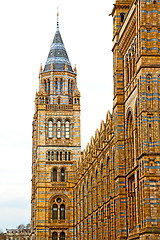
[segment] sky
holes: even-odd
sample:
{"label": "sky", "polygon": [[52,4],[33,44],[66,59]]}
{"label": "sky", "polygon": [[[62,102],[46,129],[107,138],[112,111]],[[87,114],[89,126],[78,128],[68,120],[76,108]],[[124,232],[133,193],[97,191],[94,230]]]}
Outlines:
{"label": "sky", "polygon": [[0,35],[0,108],[1,112],[0,123],[0,227],[4,232],[6,228],[15,228],[20,224],[26,224],[30,222],[31,181],[32,147],[32,122],[34,111],[34,100],[38,82],[40,63],[44,66],[49,52],[50,46],[56,32],[57,10],[59,6],[59,24],[61,35],[73,68],[76,63],[77,69],[77,78],[79,91],[81,92],[81,127],[82,151],[93,136],[94,138],[96,128],[100,129],[100,124],[102,119],[106,122],[106,114],[109,109],[112,113],[113,98],[112,29],[112,17],[109,15],[113,9],[114,0],[101,0],[97,1],[89,0],[22,0],[8,0],[0,2]]}

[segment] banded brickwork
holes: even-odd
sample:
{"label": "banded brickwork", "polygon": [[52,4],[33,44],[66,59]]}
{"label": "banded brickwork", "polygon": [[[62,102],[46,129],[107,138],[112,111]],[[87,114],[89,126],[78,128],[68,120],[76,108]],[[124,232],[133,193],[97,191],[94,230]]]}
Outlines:
{"label": "banded brickwork", "polygon": [[39,90],[36,94],[35,103],[35,113],[33,123],[33,152],[32,175],[32,239],[41,240],[45,239],[60,240],[70,239],[77,240],[127,240],[134,239],[145,240],[149,239],[156,240],[160,239],[160,102],[160,0],[116,0],[111,14],[113,18],[113,82],[114,86],[113,101],[113,113],[107,112],[106,121],[101,122],[100,130],[96,130],[95,135],[87,145],[86,149],[81,152],[80,143],[81,139],[80,128],[80,94],[77,87],[76,67],[73,71],[59,31],[59,23],[57,29],[44,69],[40,68],[39,81]]}

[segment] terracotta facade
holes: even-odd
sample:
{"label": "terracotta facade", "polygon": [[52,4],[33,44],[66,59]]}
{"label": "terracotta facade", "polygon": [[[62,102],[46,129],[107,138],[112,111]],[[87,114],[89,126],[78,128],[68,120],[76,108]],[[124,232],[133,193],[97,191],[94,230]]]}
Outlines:
{"label": "terracotta facade", "polygon": [[[150,239],[156,240],[160,239],[160,4],[159,0],[117,0],[111,14],[113,18],[113,81],[114,87],[113,108],[112,115],[108,110],[106,120],[101,122],[100,130],[97,129],[94,136],[83,152],[81,152],[80,125],[80,94],[77,87],[76,74],[76,69],[72,70],[67,59],[65,66],[58,68],[55,62],[49,59],[50,63],[50,69],[46,71],[41,68],[39,76],[39,90],[36,94],[35,103],[35,113],[33,123],[33,152],[32,175],[32,239],[40,240],[47,239],[100,240],[135,239],[145,240]],[[56,52],[56,43],[53,48]]]}

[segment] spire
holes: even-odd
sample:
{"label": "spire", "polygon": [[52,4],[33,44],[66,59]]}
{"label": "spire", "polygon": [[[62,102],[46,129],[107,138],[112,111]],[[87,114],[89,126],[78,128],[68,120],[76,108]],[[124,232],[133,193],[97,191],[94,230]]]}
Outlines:
{"label": "spire", "polygon": [[50,49],[46,63],[44,69],[44,71],[50,71],[51,69],[51,62],[53,63],[53,67],[54,71],[65,71],[65,67],[67,62],[68,70],[69,71],[73,73],[74,73],[66,51],[59,29],[59,13],[57,8],[57,29],[52,43]]}

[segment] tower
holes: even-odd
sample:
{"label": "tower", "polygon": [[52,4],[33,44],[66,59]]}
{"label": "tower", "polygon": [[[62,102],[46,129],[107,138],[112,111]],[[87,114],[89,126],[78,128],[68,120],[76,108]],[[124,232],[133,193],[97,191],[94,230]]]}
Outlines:
{"label": "tower", "polygon": [[73,192],[72,188],[74,183],[76,163],[80,154],[81,148],[80,117],[80,94],[77,87],[77,73],[76,66],[73,70],[63,43],[59,29],[59,23],[57,19],[57,30],[54,37],[44,69],[40,66],[39,79],[39,88],[35,98],[35,112],[33,122],[33,133],[32,137],[33,141],[32,164],[32,198],[31,203],[32,207],[31,211],[32,227],[32,239],[40,240],[53,239],[73,239]]}

